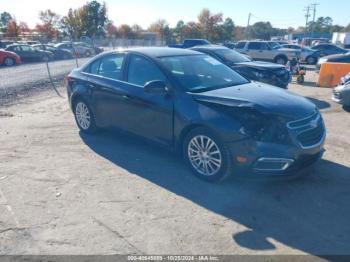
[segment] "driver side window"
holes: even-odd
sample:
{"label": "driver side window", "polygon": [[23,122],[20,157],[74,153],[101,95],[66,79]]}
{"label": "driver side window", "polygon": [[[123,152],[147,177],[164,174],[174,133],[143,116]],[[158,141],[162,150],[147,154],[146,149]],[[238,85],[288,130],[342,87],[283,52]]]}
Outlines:
{"label": "driver side window", "polygon": [[131,55],[128,70],[128,75],[127,80],[129,83],[143,87],[146,83],[155,80],[167,81],[165,76],[156,65],[156,64],[145,58],[141,56],[135,55]]}

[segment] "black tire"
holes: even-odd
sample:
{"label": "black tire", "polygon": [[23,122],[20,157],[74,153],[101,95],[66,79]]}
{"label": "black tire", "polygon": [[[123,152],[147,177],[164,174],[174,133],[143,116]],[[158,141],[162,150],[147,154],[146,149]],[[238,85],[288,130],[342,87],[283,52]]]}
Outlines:
{"label": "black tire", "polygon": [[[90,107],[83,99],[79,98],[77,98],[74,102],[73,106],[73,110],[75,118],[76,123],[79,128],[81,132],[88,134],[92,134],[97,132],[98,130],[98,128],[97,128],[94,116]],[[88,112],[90,121],[89,120],[89,124],[87,126],[83,125],[78,115],[79,110],[78,107],[82,105],[84,105],[86,108]]]}
{"label": "black tire", "polygon": [[[208,129],[203,127],[199,127],[192,130],[187,134],[183,141],[183,156],[186,163],[187,163],[194,174],[201,179],[210,182],[218,182],[223,180],[231,175],[232,171],[233,163],[231,159],[230,153],[227,147],[215,133]],[[199,136],[210,138],[214,142],[220,152],[221,158],[221,163],[218,171],[210,175],[206,175],[198,171],[198,170],[191,161],[189,156],[192,149],[190,145],[191,141]]]}
{"label": "black tire", "polygon": [[13,66],[16,64],[16,63],[14,59],[10,57],[6,57],[4,60],[3,64],[6,66],[10,66],[8,67]]}
{"label": "black tire", "polygon": [[275,63],[285,65],[287,64],[288,60],[285,56],[277,56],[274,60]]}
{"label": "black tire", "polygon": [[310,56],[306,58],[306,60],[307,64],[311,65],[315,65],[317,62],[317,58],[312,56]]}
{"label": "black tire", "polygon": [[90,51],[86,51],[84,55],[86,57],[90,57],[91,56],[91,52]]}

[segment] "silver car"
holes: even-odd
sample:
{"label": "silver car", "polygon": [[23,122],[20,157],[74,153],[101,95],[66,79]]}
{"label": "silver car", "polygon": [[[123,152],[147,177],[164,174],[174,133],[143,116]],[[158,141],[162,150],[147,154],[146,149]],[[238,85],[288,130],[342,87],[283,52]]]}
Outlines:
{"label": "silver car", "polygon": [[291,44],[285,44],[281,47],[293,49],[300,51],[300,58],[301,62],[305,62],[308,64],[312,65],[316,64],[318,60],[318,56],[317,51],[310,49],[312,48],[304,47],[299,46],[301,45]]}
{"label": "silver car", "polygon": [[332,100],[344,106],[349,108],[350,106],[350,72],[349,74],[342,78],[341,84],[335,88],[334,87],[333,93]]}

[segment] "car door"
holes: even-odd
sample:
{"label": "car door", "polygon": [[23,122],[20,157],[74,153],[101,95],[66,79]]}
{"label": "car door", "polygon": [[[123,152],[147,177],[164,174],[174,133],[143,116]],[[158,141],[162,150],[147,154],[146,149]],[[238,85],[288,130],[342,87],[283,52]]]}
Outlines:
{"label": "car door", "polygon": [[265,58],[264,50],[262,48],[262,44],[264,43],[258,42],[249,42],[247,46],[247,54],[254,59],[259,60],[264,60]]}
{"label": "car door", "polygon": [[125,129],[126,127],[125,122],[129,112],[126,111],[125,103],[128,97],[125,88],[128,86],[122,81],[124,77],[123,71],[123,67],[125,60],[126,53],[121,53],[117,54],[107,55],[91,63],[88,69],[89,78],[88,76],[89,83],[88,84],[91,91],[92,108],[93,108],[96,120],[98,126],[103,127],[115,127]]}
{"label": "car door", "polygon": [[167,78],[155,62],[143,56],[134,54],[130,54],[128,58],[127,72],[126,75],[128,98],[126,105],[127,116],[126,123],[128,130],[136,134],[149,138],[166,145],[172,144],[173,138],[173,99],[171,93],[157,94],[152,94],[144,91],[144,86],[147,82],[155,80],[161,80],[167,82]]}

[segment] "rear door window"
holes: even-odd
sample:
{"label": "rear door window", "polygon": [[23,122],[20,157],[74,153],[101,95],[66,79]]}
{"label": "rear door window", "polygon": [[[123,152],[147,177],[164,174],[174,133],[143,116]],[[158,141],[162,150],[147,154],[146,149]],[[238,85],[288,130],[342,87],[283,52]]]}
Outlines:
{"label": "rear door window", "polygon": [[262,43],[258,42],[250,42],[248,45],[248,49],[251,50],[261,50]]}
{"label": "rear door window", "polygon": [[[122,78],[122,68],[125,57],[125,54],[119,54],[115,55],[112,55],[104,57],[101,59],[98,67],[98,71],[97,74],[104,77],[116,80],[121,80]],[[90,69],[92,74],[96,72],[96,69],[97,65],[92,64]]]}

